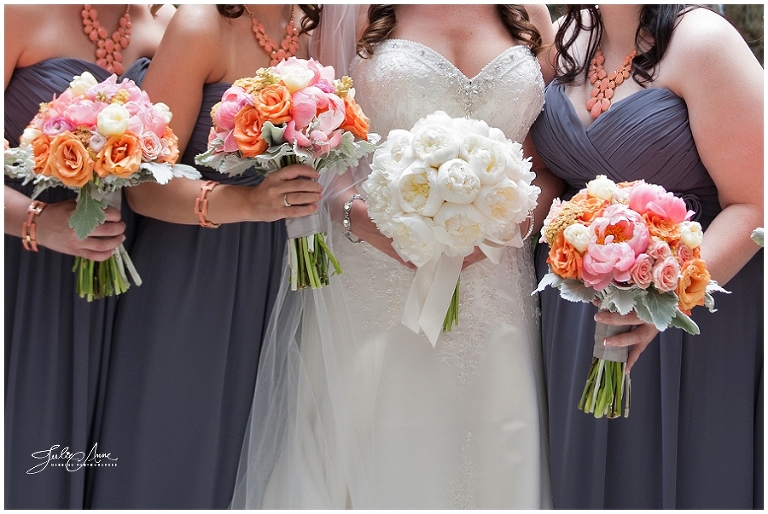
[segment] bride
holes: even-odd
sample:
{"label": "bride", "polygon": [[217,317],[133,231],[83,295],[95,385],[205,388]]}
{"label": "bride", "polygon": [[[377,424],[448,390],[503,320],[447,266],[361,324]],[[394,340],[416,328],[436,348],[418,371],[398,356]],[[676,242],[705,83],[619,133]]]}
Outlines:
{"label": "bride", "polygon": [[[369,171],[366,165],[326,185],[326,204],[333,220],[342,221],[346,203],[351,234],[335,224],[331,235],[334,251],[344,270],[325,289],[281,293],[267,333],[232,508],[439,508],[539,509],[551,506],[546,444],[546,425],[537,306],[530,244],[508,249],[498,266],[483,258],[479,251],[466,259],[461,281],[459,326],[439,337],[436,347],[400,323],[414,270],[402,260],[370,221],[360,183]],[[455,117],[471,116],[503,130],[509,139],[525,142],[526,156],[533,153],[526,133],[542,108],[544,83],[542,41],[551,42],[552,28],[545,7],[470,5],[370,5],[367,25],[350,68],[358,102],[371,120],[371,131],[385,136],[392,128],[410,129],[418,119],[440,109]],[[541,193],[539,210],[549,207],[546,169],[537,178]],[[324,19],[322,27],[340,29],[341,24]],[[345,71],[343,60],[334,62],[338,76]]]}

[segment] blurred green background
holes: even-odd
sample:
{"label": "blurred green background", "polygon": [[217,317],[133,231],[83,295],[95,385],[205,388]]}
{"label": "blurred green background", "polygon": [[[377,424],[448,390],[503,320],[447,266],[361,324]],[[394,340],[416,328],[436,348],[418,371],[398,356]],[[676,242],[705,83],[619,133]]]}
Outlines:
{"label": "blurred green background", "polygon": [[[738,29],[763,67],[764,65],[764,5],[760,3],[758,4],[708,4],[709,7],[723,15]],[[547,4],[553,20],[557,19],[563,14],[564,5],[560,4]]]}

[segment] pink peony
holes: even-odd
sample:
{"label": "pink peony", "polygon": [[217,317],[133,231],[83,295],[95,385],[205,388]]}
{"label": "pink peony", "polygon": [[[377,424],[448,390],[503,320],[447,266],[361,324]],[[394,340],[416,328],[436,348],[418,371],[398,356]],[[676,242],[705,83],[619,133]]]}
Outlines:
{"label": "pink peony", "polygon": [[285,132],[284,133],[284,137],[286,141],[292,144],[296,144],[300,147],[304,147],[305,148],[311,146],[311,143],[309,139],[301,130],[296,128],[296,122],[293,120],[287,123]]}
{"label": "pink peony", "polygon": [[679,264],[674,256],[670,256],[655,264],[652,271],[654,287],[662,292],[668,292],[676,289],[680,275],[680,268]]}
{"label": "pink peony", "polygon": [[629,195],[629,207],[641,215],[647,212],[653,212],[663,218],[668,219],[676,223],[680,223],[691,217],[694,213],[687,210],[685,203],[683,200],[666,191],[663,187],[653,184],[648,184],[641,181],[636,184],[632,189]]}
{"label": "pink peony", "polygon": [[650,236],[640,216],[623,205],[617,204],[606,207],[601,217],[595,218],[589,227],[594,233],[583,259],[583,274],[584,282],[598,290],[602,290],[613,280],[620,283],[627,282],[631,279],[630,271],[635,263],[637,256],[646,250]]}

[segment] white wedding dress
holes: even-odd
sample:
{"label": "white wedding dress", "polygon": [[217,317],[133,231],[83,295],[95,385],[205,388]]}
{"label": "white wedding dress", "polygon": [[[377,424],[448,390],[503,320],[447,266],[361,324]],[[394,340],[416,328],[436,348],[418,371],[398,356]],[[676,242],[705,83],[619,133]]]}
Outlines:
{"label": "white wedding dress", "polygon": [[[333,249],[344,271],[321,290],[281,294],[265,345],[233,508],[445,508],[535,509],[551,507],[546,444],[546,425],[537,302],[530,244],[521,249],[508,248],[499,266],[484,259],[461,272],[459,326],[441,336],[434,348],[423,334],[416,334],[401,324],[404,305],[415,273],[365,243],[351,244],[336,225],[331,236]],[[410,129],[418,119],[437,110],[483,120],[503,130],[509,139],[522,141],[542,107],[544,86],[538,62],[526,46],[509,47],[470,80],[444,57],[426,46],[406,40],[385,40],[368,60],[356,57],[351,66],[358,102],[371,119],[371,131],[383,135],[393,128]],[[359,167],[355,180],[363,179],[368,167]]]}

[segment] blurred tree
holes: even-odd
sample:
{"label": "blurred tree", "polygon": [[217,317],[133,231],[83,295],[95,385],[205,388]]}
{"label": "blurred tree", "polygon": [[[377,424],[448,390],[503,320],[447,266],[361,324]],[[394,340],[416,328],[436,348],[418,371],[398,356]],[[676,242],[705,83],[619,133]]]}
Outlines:
{"label": "blurred tree", "polygon": [[[764,65],[764,6],[761,2],[754,4],[708,4],[709,7],[723,15],[733,23],[740,32],[761,64]],[[565,5],[561,4],[547,4],[551,16],[553,21],[564,14]]]}

